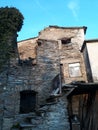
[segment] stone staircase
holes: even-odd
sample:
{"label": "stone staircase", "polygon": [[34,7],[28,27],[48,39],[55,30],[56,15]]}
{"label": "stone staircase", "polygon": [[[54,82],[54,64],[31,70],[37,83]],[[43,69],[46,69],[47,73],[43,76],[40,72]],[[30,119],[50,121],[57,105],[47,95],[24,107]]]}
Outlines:
{"label": "stone staircase", "polygon": [[67,105],[67,101],[66,96],[61,96],[63,97],[59,97],[58,100],[54,103],[48,104],[42,107],[37,111],[35,112],[37,113],[26,114],[22,114],[21,117],[22,121],[19,122],[20,128],[22,130],[70,130],[70,127],[68,118]]}
{"label": "stone staircase", "polygon": [[24,130],[28,130],[32,128],[36,127],[40,124],[42,123],[43,119],[42,115],[36,115],[39,113],[30,113],[28,114],[24,114],[20,115],[20,119],[21,118],[19,123],[20,129]]}

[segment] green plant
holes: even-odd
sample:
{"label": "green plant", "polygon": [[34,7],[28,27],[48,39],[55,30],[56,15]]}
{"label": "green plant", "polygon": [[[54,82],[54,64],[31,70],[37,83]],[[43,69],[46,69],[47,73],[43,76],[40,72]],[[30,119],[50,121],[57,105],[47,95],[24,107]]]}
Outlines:
{"label": "green plant", "polygon": [[20,12],[19,10],[14,7],[1,7],[0,10],[0,70],[4,64],[9,63],[8,61],[9,61],[13,54],[14,53],[18,52],[16,51],[17,49],[17,32],[20,31],[23,24],[24,17],[23,16]]}

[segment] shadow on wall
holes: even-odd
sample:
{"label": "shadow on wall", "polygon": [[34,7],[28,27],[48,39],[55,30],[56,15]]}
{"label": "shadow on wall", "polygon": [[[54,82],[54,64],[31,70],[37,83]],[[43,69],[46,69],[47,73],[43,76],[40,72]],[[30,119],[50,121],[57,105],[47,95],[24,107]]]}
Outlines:
{"label": "shadow on wall", "polygon": [[25,65],[29,66],[37,64],[35,62],[35,58],[28,57],[30,58],[23,60],[19,59],[18,64],[22,66]]}

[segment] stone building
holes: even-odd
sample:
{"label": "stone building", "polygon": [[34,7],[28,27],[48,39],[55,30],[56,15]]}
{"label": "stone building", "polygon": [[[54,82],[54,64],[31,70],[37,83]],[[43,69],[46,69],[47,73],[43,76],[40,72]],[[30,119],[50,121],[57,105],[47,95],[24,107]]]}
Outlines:
{"label": "stone building", "polygon": [[[20,126],[22,129],[27,130],[31,129],[40,130],[44,129],[47,130],[64,130],[64,129],[68,130],[70,129],[68,117],[67,106],[67,100],[65,95],[62,91],[62,87],[72,82],[86,82],[87,80],[86,76],[86,72],[83,55],[80,51],[84,41],[84,36],[86,32],[87,27],[67,27],[49,26],[40,32],[38,37],[33,38],[25,40],[18,42],[18,49],[19,53],[18,57],[11,59],[9,68],[4,71],[0,76],[0,115],[0,122],[1,130],[9,130],[12,128]],[[34,115],[35,112],[37,116]],[[39,121],[39,126],[38,124]]]}

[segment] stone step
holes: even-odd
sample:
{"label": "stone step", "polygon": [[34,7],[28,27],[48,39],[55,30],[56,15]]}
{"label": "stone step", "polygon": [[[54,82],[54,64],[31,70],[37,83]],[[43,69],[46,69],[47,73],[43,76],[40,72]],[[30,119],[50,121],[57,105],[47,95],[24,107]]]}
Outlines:
{"label": "stone step", "polygon": [[36,125],[29,123],[21,123],[19,124],[21,128],[24,128],[35,127]]}
{"label": "stone step", "polygon": [[20,114],[19,116],[24,118],[29,117],[36,117],[36,113],[34,112],[26,114]]}

